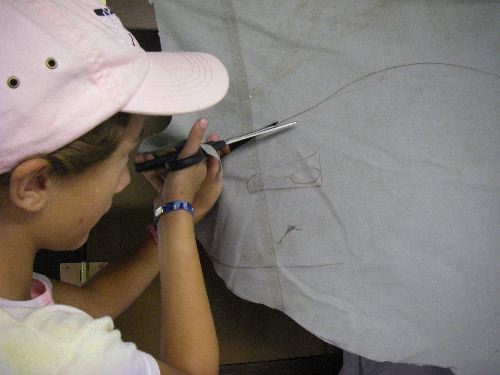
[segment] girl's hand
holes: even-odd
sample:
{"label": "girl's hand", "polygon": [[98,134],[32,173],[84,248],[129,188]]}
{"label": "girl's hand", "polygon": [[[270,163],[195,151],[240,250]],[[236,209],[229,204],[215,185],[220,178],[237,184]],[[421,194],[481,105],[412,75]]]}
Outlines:
{"label": "girl's hand", "polygon": [[[207,161],[205,160],[182,170],[172,171],[167,174],[162,189],[161,194],[164,202],[168,202],[176,200],[181,200],[193,203],[194,198],[201,186],[207,174]],[[182,159],[190,156],[198,152],[206,129],[208,125],[207,119],[200,119],[195,122],[188,137],[185,145],[179,154],[178,159]]]}
{"label": "girl's hand", "polygon": [[[155,207],[162,203],[174,200],[183,200],[191,202],[195,210],[195,223],[199,221],[212,207],[219,198],[222,188],[223,173],[219,161],[209,156],[208,159],[195,165],[185,169],[165,174],[165,170],[159,170],[144,172],[143,175],[161,195],[155,201]],[[207,119],[199,119],[194,125],[190,133],[186,144],[178,158],[184,158],[197,152],[208,123]],[[150,154],[136,156],[136,162],[141,162],[155,158]],[[208,136],[208,141],[214,141],[219,139],[218,134],[212,134]],[[227,155],[230,151],[228,146],[222,151],[221,156]]]}
{"label": "girl's hand", "polygon": [[[195,223],[197,223],[213,206],[221,194],[223,182],[223,172],[221,164],[218,160],[212,157],[208,157],[207,164],[207,175],[194,199],[192,203],[195,210]],[[209,141],[215,141],[219,140],[219,136],[216,134],[210,134],[207,139]],[[229,147],[227,146],[222,152],[223,156],[229,153]]]}

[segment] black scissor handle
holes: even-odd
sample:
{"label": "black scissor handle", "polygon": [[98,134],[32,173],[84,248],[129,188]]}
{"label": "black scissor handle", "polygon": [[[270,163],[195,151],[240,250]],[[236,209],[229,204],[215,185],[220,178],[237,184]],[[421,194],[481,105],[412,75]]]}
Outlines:
{"label": "black scissor handle", "polygon": [[[140,163],[135,163],[134,166],[136,172],[143,172],[156,169],[165,169],[168,171],[174,171],[190,167],[204,160],[207,156],[203,149],[199,148],[197,152],[185,158],[177,159],[180,153],[186,143],[186,139],[172,146],[174,150],[160,157]],[[204,143],[212,146],[216,150],[221,150],[226,146],[226,142],[223,140],[218,141],[211,141]]]}
{"label": "black scissor handle", "polygon": [[[190,167],[202,161],[206,158],[206,154],[202,148],[199,148],[197,152],[185,158],[179,159],[176,158],[175,160],[165,163],[165,169],[167,170],[174,171],[179,170]],[[178,157],[178,152],[177,155]]]}

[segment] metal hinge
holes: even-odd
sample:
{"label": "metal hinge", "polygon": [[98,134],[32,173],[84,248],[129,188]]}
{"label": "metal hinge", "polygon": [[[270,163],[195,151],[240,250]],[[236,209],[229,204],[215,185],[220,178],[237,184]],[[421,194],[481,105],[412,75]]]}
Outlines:
{"label": "metal hinge", "polygon": [[60,281],[68,283],[78,286],[85,284],[91,278],[108,264],[108,262],[91,262],[84,261],[76,263],[60,263]]}

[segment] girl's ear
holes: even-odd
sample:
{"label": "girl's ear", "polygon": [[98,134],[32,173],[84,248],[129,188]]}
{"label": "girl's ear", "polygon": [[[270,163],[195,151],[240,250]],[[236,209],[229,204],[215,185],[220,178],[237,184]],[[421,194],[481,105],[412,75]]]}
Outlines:
{"label": "girl's ear", "polygon": [[9,196],[14,205],[25,210],[32,212],[38,211],[44,207],[48,198],[48,190],[51,181],[50,166],[47,160],[39,158],[24,161],[20,164],[10,173]]}

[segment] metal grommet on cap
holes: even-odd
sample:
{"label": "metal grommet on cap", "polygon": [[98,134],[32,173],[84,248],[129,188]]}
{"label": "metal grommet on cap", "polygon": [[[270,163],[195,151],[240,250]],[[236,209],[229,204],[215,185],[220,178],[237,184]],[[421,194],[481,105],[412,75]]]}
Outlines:
{"label": "metal grommet on cap", "polygon": [[7,83],[10,88],[14,89],[19,87],[20,85],[20,81],[17,77],[13,76],[11,76],[7,79]]}
{"label": "metal grommet on cap", "polygon": [[58,65],[58,63],[56,59],[52,57],[50,57],[46,59],[46,66],[50,69],[56,69]]}

